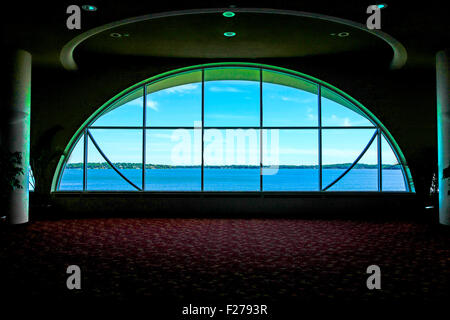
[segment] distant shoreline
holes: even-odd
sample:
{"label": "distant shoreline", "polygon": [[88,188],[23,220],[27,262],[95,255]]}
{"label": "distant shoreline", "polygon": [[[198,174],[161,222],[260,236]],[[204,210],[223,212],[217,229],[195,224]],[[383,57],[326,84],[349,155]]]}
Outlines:
{"label": "distant shoreline", "polygon": [[[201,165],[193,166],[182,166],[184,165],[177,166],[158,164],[146,164],[145,169],[178,169],[201,168]],[[256,169],[260,166],[239,165],[211,166],[205,166],[205,168],[224,169]],[[319,169],[318,165],[280,165],[276,168],[283,169]],[[115,167],[119,169],[142,169],[142,163],[114,163]],[[87,169],[111,169],[108,163],[105,162],[101,163],[87,163]],[[322,165],[323,169],[347,169],[352,163],[345,163],[343,164],[336,164]],[[376,169],[379,167],[375,164],[356,164],[353,169]],[[72,163],[66,165],[66,169],[83,169],[83,163]],[[398,164],[393,165],[383,165],[381,169],[399,169],[402,167]]]}

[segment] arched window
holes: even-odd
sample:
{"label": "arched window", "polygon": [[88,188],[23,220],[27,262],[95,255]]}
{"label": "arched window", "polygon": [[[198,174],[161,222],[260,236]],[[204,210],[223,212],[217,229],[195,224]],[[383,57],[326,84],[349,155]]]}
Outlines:
{"label": "arched window", "polygon": [[96,112],[76,134],[67,148],[54,179],[53,191],[263,191],[272,192],[291,191],[414,191],[412,181],[401,152],[388,132],[372,114],[354,99],[330,85],[306,75],[274,67],[251,64],[215,64],[187,68],[152,78],[136,85],[115,97]]}

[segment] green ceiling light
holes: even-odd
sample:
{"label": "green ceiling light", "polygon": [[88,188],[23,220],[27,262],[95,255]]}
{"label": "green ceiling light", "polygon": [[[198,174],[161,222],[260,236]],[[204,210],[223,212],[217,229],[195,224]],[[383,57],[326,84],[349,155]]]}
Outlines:
{"label": "green ceiling light", "polygon": [[237,34],[235,32],[229,31],[230,32],[226,32],[225,31],[224,36],[229,37],[233,37]]}
{"label": "green ceiling light", "polygon": [[83,5],[82,8],[83,10],[88,11],[96,11],[97,9],[98,8],[92,5]]}
{"label": "green ceiling light", "polygon": [[337,34],[339,38],[340,37],[347,37],[351,34],[348,32],[341,32]]}
{"label": "green ceiling light", "polygon": [[227,12],[223,12],[223,16],[229,18],[234,17],[235,15],[235,13],[230,11],[225,11]]}
{"label": "green ceiling light", "polygon": [[385,3],[381,4],[379,4],[376,6],[380,9],[383,9],[387,7],[387,4],[383,4]]}

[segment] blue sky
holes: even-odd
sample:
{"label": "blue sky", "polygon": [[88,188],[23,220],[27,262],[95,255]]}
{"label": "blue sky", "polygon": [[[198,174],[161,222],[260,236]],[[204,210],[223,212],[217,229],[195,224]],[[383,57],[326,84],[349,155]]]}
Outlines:
{"label": "blue sky", "polygon": [[[259,81],[210,81],[205,83],[205,126],[259,126],[260,119],[259,100]],[[147,126],[201,126],[201,83],[191,83],[154,92],[147,96]],[[264,83],[263,106],[264,110],[263,125],[268,126],[317,126],[318,119],[317,96],[305,91],[275,84]],[[147,163],[174,164],[199,164],[201,157],[201,130],[154,129],[146,131],[147,147],[146,153]],[[259,164],[259,131],[251,129],[237,131],[205,129],[205,164],[212,164],[251,164]],[[278,164],[317,165],[318,130],[286,130],[264,132],[264,164],[270,165],[277,157],[271,151],[278,140]],[[323,129],[323,164],[353,162],[366,145],[375,129],[355,129],[341,130]],[[103,130],[99,129],[91,129],[93,136],[112,162],[142,162],[142,130],[126,129]],[[97,126],[142,126],[143,98],[138,98],[123,105],[101,117],[92,125]],[[364,126],[371,125],[368,120],[347,108],[322,97],[322,120],[324,126]],[[383,143],[383,163],[396,163],[396,159],[387,143]],[[364,157],[362,163],[376,163],[376,148],[371,148]],[[104,162],[101,156],[89,144],[89,162]],[[71,156],[70,162],[82,162],[82,146],[77,146]]]}

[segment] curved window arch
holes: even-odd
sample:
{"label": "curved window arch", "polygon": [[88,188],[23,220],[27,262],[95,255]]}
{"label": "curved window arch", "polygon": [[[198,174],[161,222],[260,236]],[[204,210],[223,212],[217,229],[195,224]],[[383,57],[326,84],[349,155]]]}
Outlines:
{"label": "curved window arch", "polygon": [[237,191],[291,192],[356,191],[387,191],[414,192],[413,183],[403,155],[392,137],[376,117],[354,99],[329,84],[298,72],[270,66],[244,63],[228,63],[203,65],[181,69],[148,79],[124,91],[109,101],[89,118],[72,139],[59,163],[52,186],[53,191]]}

